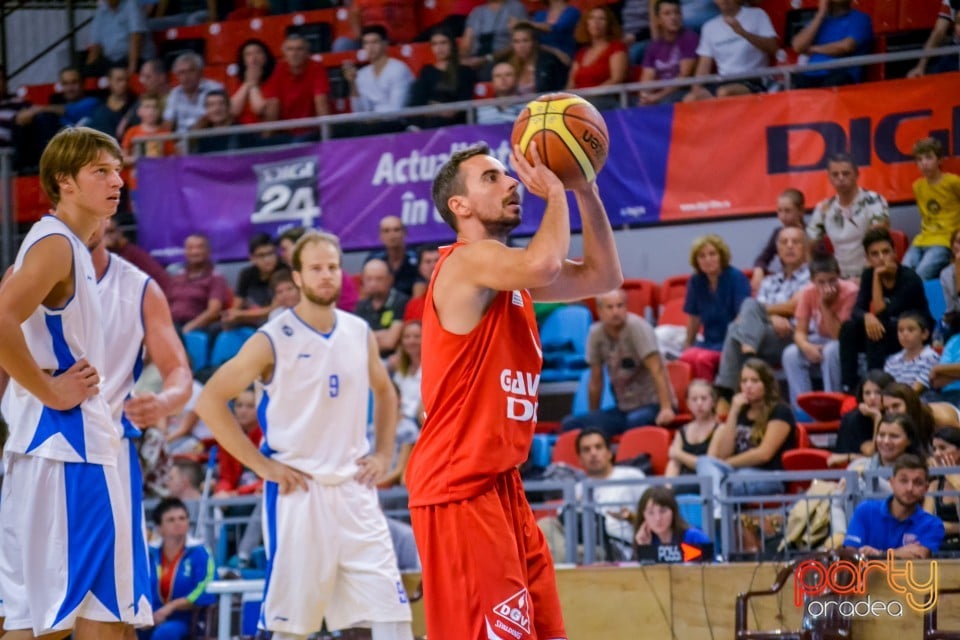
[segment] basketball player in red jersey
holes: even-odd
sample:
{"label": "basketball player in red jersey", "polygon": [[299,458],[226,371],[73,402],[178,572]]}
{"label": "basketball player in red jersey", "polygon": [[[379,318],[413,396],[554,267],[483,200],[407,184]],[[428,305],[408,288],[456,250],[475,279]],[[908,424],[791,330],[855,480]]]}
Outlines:
{"label": "basketball player in red jersey", "polygon": [[521,221],[519,184],[483,144],[455,153],[439,172],[433,184],[433,200],[439,212],[457,233],[457,243],[443,248],[427,291],[423,320],[423,342],[422,395],[427,418],[409,462],[407,477],[412,521],[422,561],[427,635],[438,640],[550,640],[566,638],[550,553],[525,497],[517,466],[527,458],[536,424],[537,397],[542,357],[532,301],[578,300],[614,289],[623,281],[612,231],[595,184],[584,182],[573,187],[583,223],[583,262],[567,261],[570,241],[569,211],[563,183],[533,153],[532,165],[515,148],[511,162],[527,191],[547,201],[541,226],[526,248],[509,248],[505,243],[508,235]]}

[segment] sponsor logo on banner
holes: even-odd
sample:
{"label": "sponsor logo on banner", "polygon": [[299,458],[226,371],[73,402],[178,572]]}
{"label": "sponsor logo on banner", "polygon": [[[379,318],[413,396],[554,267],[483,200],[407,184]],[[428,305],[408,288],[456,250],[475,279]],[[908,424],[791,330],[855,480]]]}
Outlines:
{"label": "sponsor logo on banner", "polygon": [[253,169],[257,177],[257,198],[250,221],[255,224],[295,221],[305,227],[314,227],[314,221],[321,216],[318,194],[317,161],[315,157],[304,157],[280,161],[254,165]]}

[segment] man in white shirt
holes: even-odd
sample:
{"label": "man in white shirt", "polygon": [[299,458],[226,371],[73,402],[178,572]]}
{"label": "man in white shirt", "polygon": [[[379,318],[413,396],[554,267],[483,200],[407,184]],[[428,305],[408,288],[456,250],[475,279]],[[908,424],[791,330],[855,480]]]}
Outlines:
{"label": "man in white shirt", "polygon": [[[700,42],[697,49],[698,59],[695,76],[709,76],[715,63],[718,75],[726,75],[743,73],[768,66],[770,57],[776,54],[778,47],[777,35],[767,14],[760,8],[742,6],[742,0],[715,0],[721,14],[705,23],[702,29]],[[759,78],[720,84],[712,90],[700,85],[695,85],[683,100],[687,102],[761,92],[766,89]]]}
{"label": "man in white shirt", "polygon": [[[409,67],[403,61],[387,56],[388,37],[386,29],[380,25],[374,25],[363,28],[361,39],[363,50],[366,54],[369,64],[358,70],[351,64],[344,64],[343,75],[349,86],[351,108],[354,113],[362,112],[389,113],[403,109],[407,104],[410,89],[414,81],[414,77]],[[387,121],[379,121],[376,125],[388,125],[394,123]],[[382,126],[376,126],[377,132],[385,131]]]}

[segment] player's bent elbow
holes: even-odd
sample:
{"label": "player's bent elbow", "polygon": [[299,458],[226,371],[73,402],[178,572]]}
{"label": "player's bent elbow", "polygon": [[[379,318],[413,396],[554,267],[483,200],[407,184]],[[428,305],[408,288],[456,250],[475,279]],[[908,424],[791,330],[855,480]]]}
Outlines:
{"label": "player's bent elbow", "polygon": [[563,267],[563,259],[553,256],[538,258],[530,264],[529,273],[533,282],[531,287],[540,287],[550,285],[559,277]]}

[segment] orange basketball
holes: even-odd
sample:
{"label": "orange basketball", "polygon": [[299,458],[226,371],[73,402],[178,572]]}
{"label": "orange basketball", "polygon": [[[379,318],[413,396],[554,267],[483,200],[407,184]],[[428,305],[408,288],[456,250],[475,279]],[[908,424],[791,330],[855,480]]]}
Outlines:
{"label": "orange basketball", "polygon": [[531,141],[535,141],[541,159],[560,179],[568,187],[580,180],[593,181],[607,159],[609,146],[609,134],[603,118],[597,109],[583,98],[567,93],[553,93],[544,95],[529,103],[515,121],[511,137],[511,143],[519,146],[528,161],[533,161],[529,152]]}

